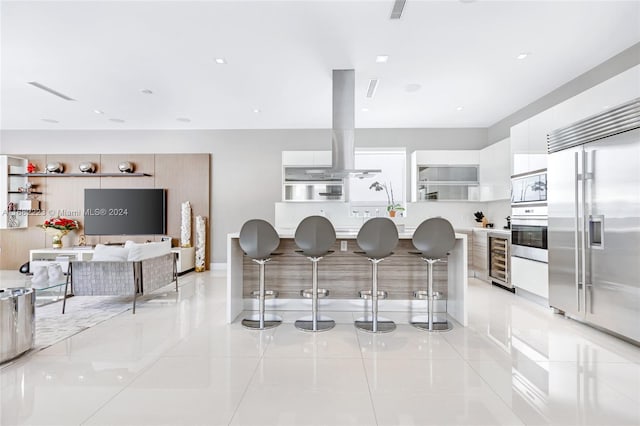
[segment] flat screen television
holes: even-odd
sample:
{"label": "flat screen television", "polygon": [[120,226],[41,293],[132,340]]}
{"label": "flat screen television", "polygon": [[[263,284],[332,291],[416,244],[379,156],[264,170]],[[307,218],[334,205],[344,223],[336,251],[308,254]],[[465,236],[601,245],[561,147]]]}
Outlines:
{"label": "flat screen television", "polygon": [[89,235],[153,235],[166,234],[166,191],[162,189],[85,189],[84,198],[84,234]]}

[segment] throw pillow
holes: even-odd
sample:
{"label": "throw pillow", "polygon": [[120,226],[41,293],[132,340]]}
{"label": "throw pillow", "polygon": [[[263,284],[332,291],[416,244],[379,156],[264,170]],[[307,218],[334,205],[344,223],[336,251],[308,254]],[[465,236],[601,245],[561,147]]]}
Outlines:
{"label": "throw pillow", "polygon": [[101,244],[97,244],[94,249],[94,253],[92,259],[94,261],[128,261],[129,249],[125,247],[115,246],[108,246]]}
{"label": "throw pillow", "polygon": [[125,247],[129,249],[128,261],[139,261],[167,254],[171,252],[171,240],[161,242],[143,243],[139,244],[128,240],[125,244]]}

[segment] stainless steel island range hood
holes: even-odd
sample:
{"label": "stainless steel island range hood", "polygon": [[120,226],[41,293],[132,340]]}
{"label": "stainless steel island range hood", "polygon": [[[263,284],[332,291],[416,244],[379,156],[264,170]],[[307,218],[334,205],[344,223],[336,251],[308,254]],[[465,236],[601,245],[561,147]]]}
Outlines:
{"label": "stainless steel island range hood", "polygon": [[355,169],[355,70],[333,70],[332,113],[332,168],[317,168],[301,169],[292,173],[287,173],[287,179],[311,181],[334,180],[350,177],[362,178],[371,177],[382,171],[378,169]]}

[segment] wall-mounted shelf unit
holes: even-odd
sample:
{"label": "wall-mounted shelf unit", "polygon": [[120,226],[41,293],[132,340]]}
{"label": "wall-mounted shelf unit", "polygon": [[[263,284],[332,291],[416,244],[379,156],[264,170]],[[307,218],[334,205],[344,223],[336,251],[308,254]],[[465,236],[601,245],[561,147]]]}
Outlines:
{"label": "wall-mounted shelf unit", "polygon": [[145,173],[21,173],[19,174],[9,174],[10,176],[25,177],[147,177],[152,175]]}
{"label": "wall-mounted shelf unit", "polygon": [[8,191],[9,194],[24,194],[22,195],[31,194],[35,194],[40,195],[44,193],[36,191],[31,191],[27,193],[28,192],[20,191]]}
{"label": "wall-mounted shelf unit", "polygon": [[27,159],[4,155],[0,155],[0,208],[2,211],[0,215],[0,229],[16,229],[27,228],[28,224],[28,214],[18,209],[20,202],[28,197],[28,193],[19,191],[19,188],[27,188],[28,179],[24,175],[28,163]]}

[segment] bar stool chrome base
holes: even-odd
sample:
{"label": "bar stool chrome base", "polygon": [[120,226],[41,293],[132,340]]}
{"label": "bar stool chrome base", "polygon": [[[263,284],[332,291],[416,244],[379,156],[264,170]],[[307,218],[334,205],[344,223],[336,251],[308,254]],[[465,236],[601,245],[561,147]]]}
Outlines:
{"label": "bar stool chrome base", "polygon": [[316,327],[314,330],[313,323],[313,316],[306,316],[295,321],[294,325],[298,329],[302,331],[309,332],[318,332],[327,331],[335,327],[335,322],[332,318],[325,316],[318,316],[316,322]]}
{"label": "bar stool chrome base", "polygon": [[241,323],[244,328],[255,330],[263,330],[278,327],[282,322],[282,318],[276,315],[270,314],[264,314],[263,326],[261,327],[260,314],[255,314],[243,319]]}
{"label": "bar stool chrome base", "polygon": [[453,324],[445,318],[439,318],[435,314],[432,322],[432,329],[429,328],[429,315],[419,315],[411,318],[410,323],[413,326],[419,329],[424,331],[435,332],[444,332],[449,331],[453,329]]}
{"label": "bar stool chrome base", "polygon": [[370,317],[363,317],[356,320],[354,324],[357,329],[367,332],[372,333],[386,333],[394,331],[396,328],[396,324],[389,319],[378,317],[377,324],[377,330],[374,331],[374,323]]}

